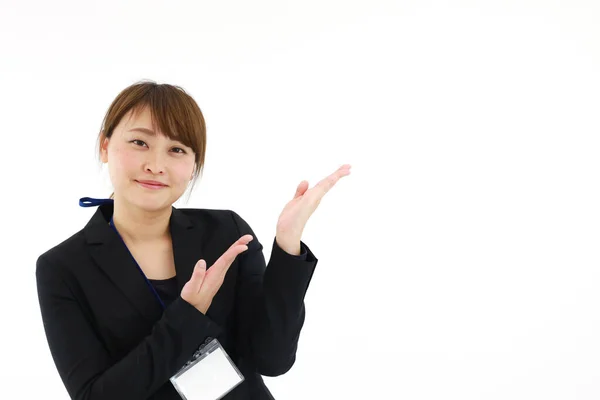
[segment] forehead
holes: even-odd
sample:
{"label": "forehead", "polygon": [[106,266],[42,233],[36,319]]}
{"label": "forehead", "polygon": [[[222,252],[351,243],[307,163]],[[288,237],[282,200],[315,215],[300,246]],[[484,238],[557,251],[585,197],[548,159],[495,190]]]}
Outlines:
{"label": "forehead", "polygon": [[120,124],[123,134],[130,133],[144,133],[153,136],[159,135],[175,141],[181,141],[177,135],[164,133],[156,122],[152,120],[152,114],[148,106],[135,110],[136,109],[129,110],[122,119]]}
{"label": "forehead", "polygon": [[134,127],[139,127],[151,129],[156,132],[156,126],[154,126],[152,119],[152,115],[148,107],[144,107],[143,109],[139,109],[137,110],[133,109],[127,112],[127,114],[123,118],[120,124],[125,129],[123,130],[128,130]]}

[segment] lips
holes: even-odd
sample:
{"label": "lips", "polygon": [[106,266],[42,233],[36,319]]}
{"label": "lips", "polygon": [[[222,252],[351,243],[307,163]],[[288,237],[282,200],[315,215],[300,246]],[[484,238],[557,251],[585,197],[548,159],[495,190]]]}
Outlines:
{"label": "lips", "polygon": [[136,180],[137,183],[146,188],[154,189],[158,189],[166,187],[167,185],[157,181],[141,180],[140,181]]}

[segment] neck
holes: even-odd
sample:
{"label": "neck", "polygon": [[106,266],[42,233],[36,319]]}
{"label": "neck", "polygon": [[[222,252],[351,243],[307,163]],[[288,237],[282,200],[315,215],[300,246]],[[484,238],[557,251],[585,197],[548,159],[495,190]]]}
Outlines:
{"label": "neck", "polygon": [[146,242],[159,240],[170,237],[169,224],[172,211],[172,207],[150,211],[141,209],[115,197],[114,205],[113,222],[120,235],[131,242]]}

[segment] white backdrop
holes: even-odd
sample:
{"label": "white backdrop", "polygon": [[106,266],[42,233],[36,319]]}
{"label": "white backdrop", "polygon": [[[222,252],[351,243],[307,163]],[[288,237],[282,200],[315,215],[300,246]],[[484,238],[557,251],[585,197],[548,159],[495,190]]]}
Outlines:
{"label": "white backdrop", "polygon": [[121,89],[143,78],[182,86],[198,101],[208,124],[208,150],[204,175],[188,203],[174,206],[233,209],[251,224],[262,244],[271,244],[279,213],[303,178],[312,185],[344,163],[350,163],[353,171],[331,190],[310,220],[302,238],[320,260],[306,298],[306,319],[295,366],[284,376],[264,379],[277,399],[335,398],[442,399],[600,399],[600,251],[600,133],[600,3],[594,0],[431,1],[312,1],[255,1],[84,2],[76,1],[1,2],[0,16],[1,203],[3,227],[0,350],[0,387],[20,398],[68,399],[50,355],[41,322],[35,284],[35,261],[40,254],[80,230],[96,210],[78,207],[79,197],[107,197],[111,191],[107,172],[99,169],[94,145],[104,112]]}

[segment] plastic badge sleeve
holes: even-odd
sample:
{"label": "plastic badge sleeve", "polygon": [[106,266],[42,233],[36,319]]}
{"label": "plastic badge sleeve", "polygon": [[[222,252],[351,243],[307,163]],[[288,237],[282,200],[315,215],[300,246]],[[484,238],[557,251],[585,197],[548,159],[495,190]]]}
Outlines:
{"label": "plastic badge sleeve", "polygon": [[242,382],[244,381],[244,377],[220,344],[218,340],[209,338],[201,348],[195,352],[191,360],[186,363],[170,380],[173,385],[183,400],[219,400]]}

